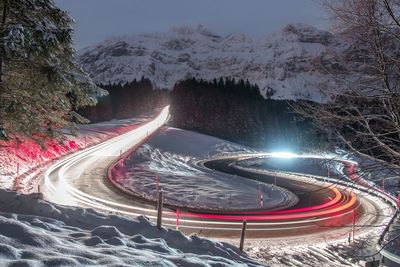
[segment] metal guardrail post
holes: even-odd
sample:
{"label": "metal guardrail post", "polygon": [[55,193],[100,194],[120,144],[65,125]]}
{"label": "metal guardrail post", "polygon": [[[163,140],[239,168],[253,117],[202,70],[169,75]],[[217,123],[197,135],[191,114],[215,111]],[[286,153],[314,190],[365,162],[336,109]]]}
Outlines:
{"label": "metal guardrail post", "polygon": [[43,199],[43,194],[42,193],[41,186],[39,185],[37,185],[38,190],[37,191],[36,195],[36,199]]}
{"label": "metal guardrail post", "polygon": [[162,223],[162,218],[163,200],[163,189],[162,187],[158,193],[158,197],[157,214],[157,228],[160,229],[161,229]]}
{"label": "metal guardrail post", "polygon": [[178,232],[179,228],[179,209],[176,209],[176,229]]}
{"label": "metal guardrail post", "polygon": [[243,222],[241,234],[239,249],[241,251],[243,251],[244,245],[245,236],[246,230],[247,222],[245,219]]}
{"label": "metal guardrail post", "polygon": [[20,165],[21,164],[17,163],[16,168],[16,181],[17,187],[16,185],[16,190],[19,190],[20,176],[19,171],[20,173]]}
{"label": "metal guardrail post", "polygon": [[398,206],[397,208],[399,211],[400,207],[400,193],[398,195],[398,199],[397,204]]}
{"label": "metal guardrail post", "polygon": [[352,243],[354,243],[355,239],[355,232],[356,216],[356,211],[357,210],[353,209],[352,218]]}
{"label": "metal guardrail post", "polygon": [[156,185],[156,195],[158,193],[159,189],[159,179],[157,174],[156,177],[156,182],[155,187]]}

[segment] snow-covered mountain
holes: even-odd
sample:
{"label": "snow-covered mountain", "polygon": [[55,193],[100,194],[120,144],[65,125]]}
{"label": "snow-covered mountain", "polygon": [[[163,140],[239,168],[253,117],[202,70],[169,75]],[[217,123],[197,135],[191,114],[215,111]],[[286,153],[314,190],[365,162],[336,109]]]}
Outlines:
{"label": "snow-covered mountain", "polygon": [[221,77],[232,77],[245,79],[258,84],[263,95],[272,90],[276,92],[273,98],[296,99],[300,98],[318,100],[324,97],[320,92],[320,88],[334,88],[336,84],[331,73],[344,73],[346,69],[346,57],[343,53],[348,47],[345,43],[331,33],[304,24],[289,24],[280,31],[265,38],[253,38],[241,33],[220,36],[201,26],[196,28],[184,27],[174,28],[167,32],[162,33],[142,34],[113,38],[93,46],[78,51],[78,60],[99,84],[125,83],[144,76],[150,79],[156,87],[171,89],[177,81],[190,77],[202,78],[209,80]]}

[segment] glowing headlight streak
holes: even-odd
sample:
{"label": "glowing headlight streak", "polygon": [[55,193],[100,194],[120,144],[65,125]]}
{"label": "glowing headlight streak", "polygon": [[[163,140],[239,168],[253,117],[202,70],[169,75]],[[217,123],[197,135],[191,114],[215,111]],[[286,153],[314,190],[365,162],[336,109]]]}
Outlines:
{"label": "glowing headlight streak", "polygon": [[273,152],[268,154],[271,155],[269,156],[276,158],[298,158],[300,155],[289,152]]}
{"label": "glowing headlight streak", "polygon": [[350,200],[341,206],[330,209],[318,211],[303,212],[295,213],[282,214],[264,215],[227,215],[213,214],[191,213],[181,213],[182,216],[192,217],[196,217],[205,219],[234,220],[239,221],[246,220],[251,221],[284,220],[305,219],[314,217],[332,215],[344,211],[348,211],[348,209],[352,209],[356,206],[357,200],[356,196],[353,192],[349,192],[350,194]]}
{"label": "glowing headlight streak", "polygon": [[[154,221],[156,212],[154,209],[145,208],[137,205],[127,205],[110,200],[97,197],[74,188],[69,182],[69,173],[77,163],[82,162],[94,155],[119,156],[121,148],[125,152],[151,134],[165,123],[169,115],[167,106],[155,119],[129,132],[97,145],[78,152],[62,160],[52,166],[46,171],[44,181],[47,198],[61,204],[73,205],[81,204],[87,207],[92,207],[100,210],[134,216],[145,215]],[[347,192],[343,189],[344,193],[333,187],[334,197],[326,203],[305,208],[256,214],[224,215],[180,212],[180,228],[193,229],[223,230],[228,231],[240,231],[242,219],[250,221],[249,226],[261,228],[249,228],[249,231],[267,231],[297,229],[302,229],[313,226],[317,222],[328,221],[334,218],[339,218],[350,213],[361,206],[353,192]],[[309,155],[300,155],[284,152],[271,153],[245,154],[241,157],[280,157],[284,158],[305,157]],[[165,211],[163,220],[165,226],[175,227],[175,212]],[[316,158],[328,158],[323,155],[312,156]],[[57,180],[53,181],[51,176],[57,176]],[[310,226],[305,226],[306,223],[311,223]]]}
{"label": "glowing headlight streak", "polygon": [[[71,189],[65,177],[66,172],[73,164],[83,160],[93,154],[100,156],[108,156],[110,155],[115,156],[119,155],[119,151],[127,151],[130,147],[130,145],[134,145],[142,140],[155,131],[167,121],[169,116],[169,106],[166,106],[155,119],[131,131],[94,146],[73,154],[51,166],[45,173],[44,178],[44,192],[49,200],[53,201],[56,203],[68,205],[75,205],[76,202],[67,189]],[[57,170],[58,181],[55,185],[50,177],[53,172],[54,174]]]}

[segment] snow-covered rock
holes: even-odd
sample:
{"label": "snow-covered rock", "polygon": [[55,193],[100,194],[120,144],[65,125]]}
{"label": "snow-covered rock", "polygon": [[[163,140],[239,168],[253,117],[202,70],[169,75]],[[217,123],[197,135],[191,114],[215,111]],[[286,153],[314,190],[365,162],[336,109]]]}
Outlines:
{"label": "snow-covered rock", "polygon": [[85,48],[78,52],[78,59],[86,71],[90,73],[98,84],[126,83],[143,76],[149,78],[156,87],[171,89],[177,81],[190,77],[202,78],[209,80],[221,77],[233,77],[237,79],[247,79],[251,82],[259,85],[261,92],[264,96],[269,92],[275,91],[274,99],[308,99],[319,100],[324,99],[324,95],[320,93],[321,88],[334,88],[336,84],[332,74],[345,73],[348,58],[343,54],[349,47],[343,41],[329,32],[320,30],[313,27],[301,24],[291,24],[266,38],[254,38],[241,33],[236,33],[225,36],[219,36],[201,26],[194,28],[184,27],[174,28],[167,32],[161,33],[142,34],[112,38],[98,44]]}

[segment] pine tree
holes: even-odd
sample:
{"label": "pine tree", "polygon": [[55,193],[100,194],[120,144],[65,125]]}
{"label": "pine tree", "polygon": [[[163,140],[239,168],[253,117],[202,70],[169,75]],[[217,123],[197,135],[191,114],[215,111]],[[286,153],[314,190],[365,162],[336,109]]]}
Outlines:
{"label": "pine tree", "polygon": [[95,104],[98,96],[105,92],[97,87],[74,60],[74,54],[71,25],[73,21],[66,13],[55,6],[52,0],[2,0],[0,4],[0,118],[0,130],[5,130],[11,137],[20,136],[26,136],[39,140],[45,137],[57,137],[66,125],[73,126],[75,122],[81,122],[85,120],[73,111],[83,106]]}

